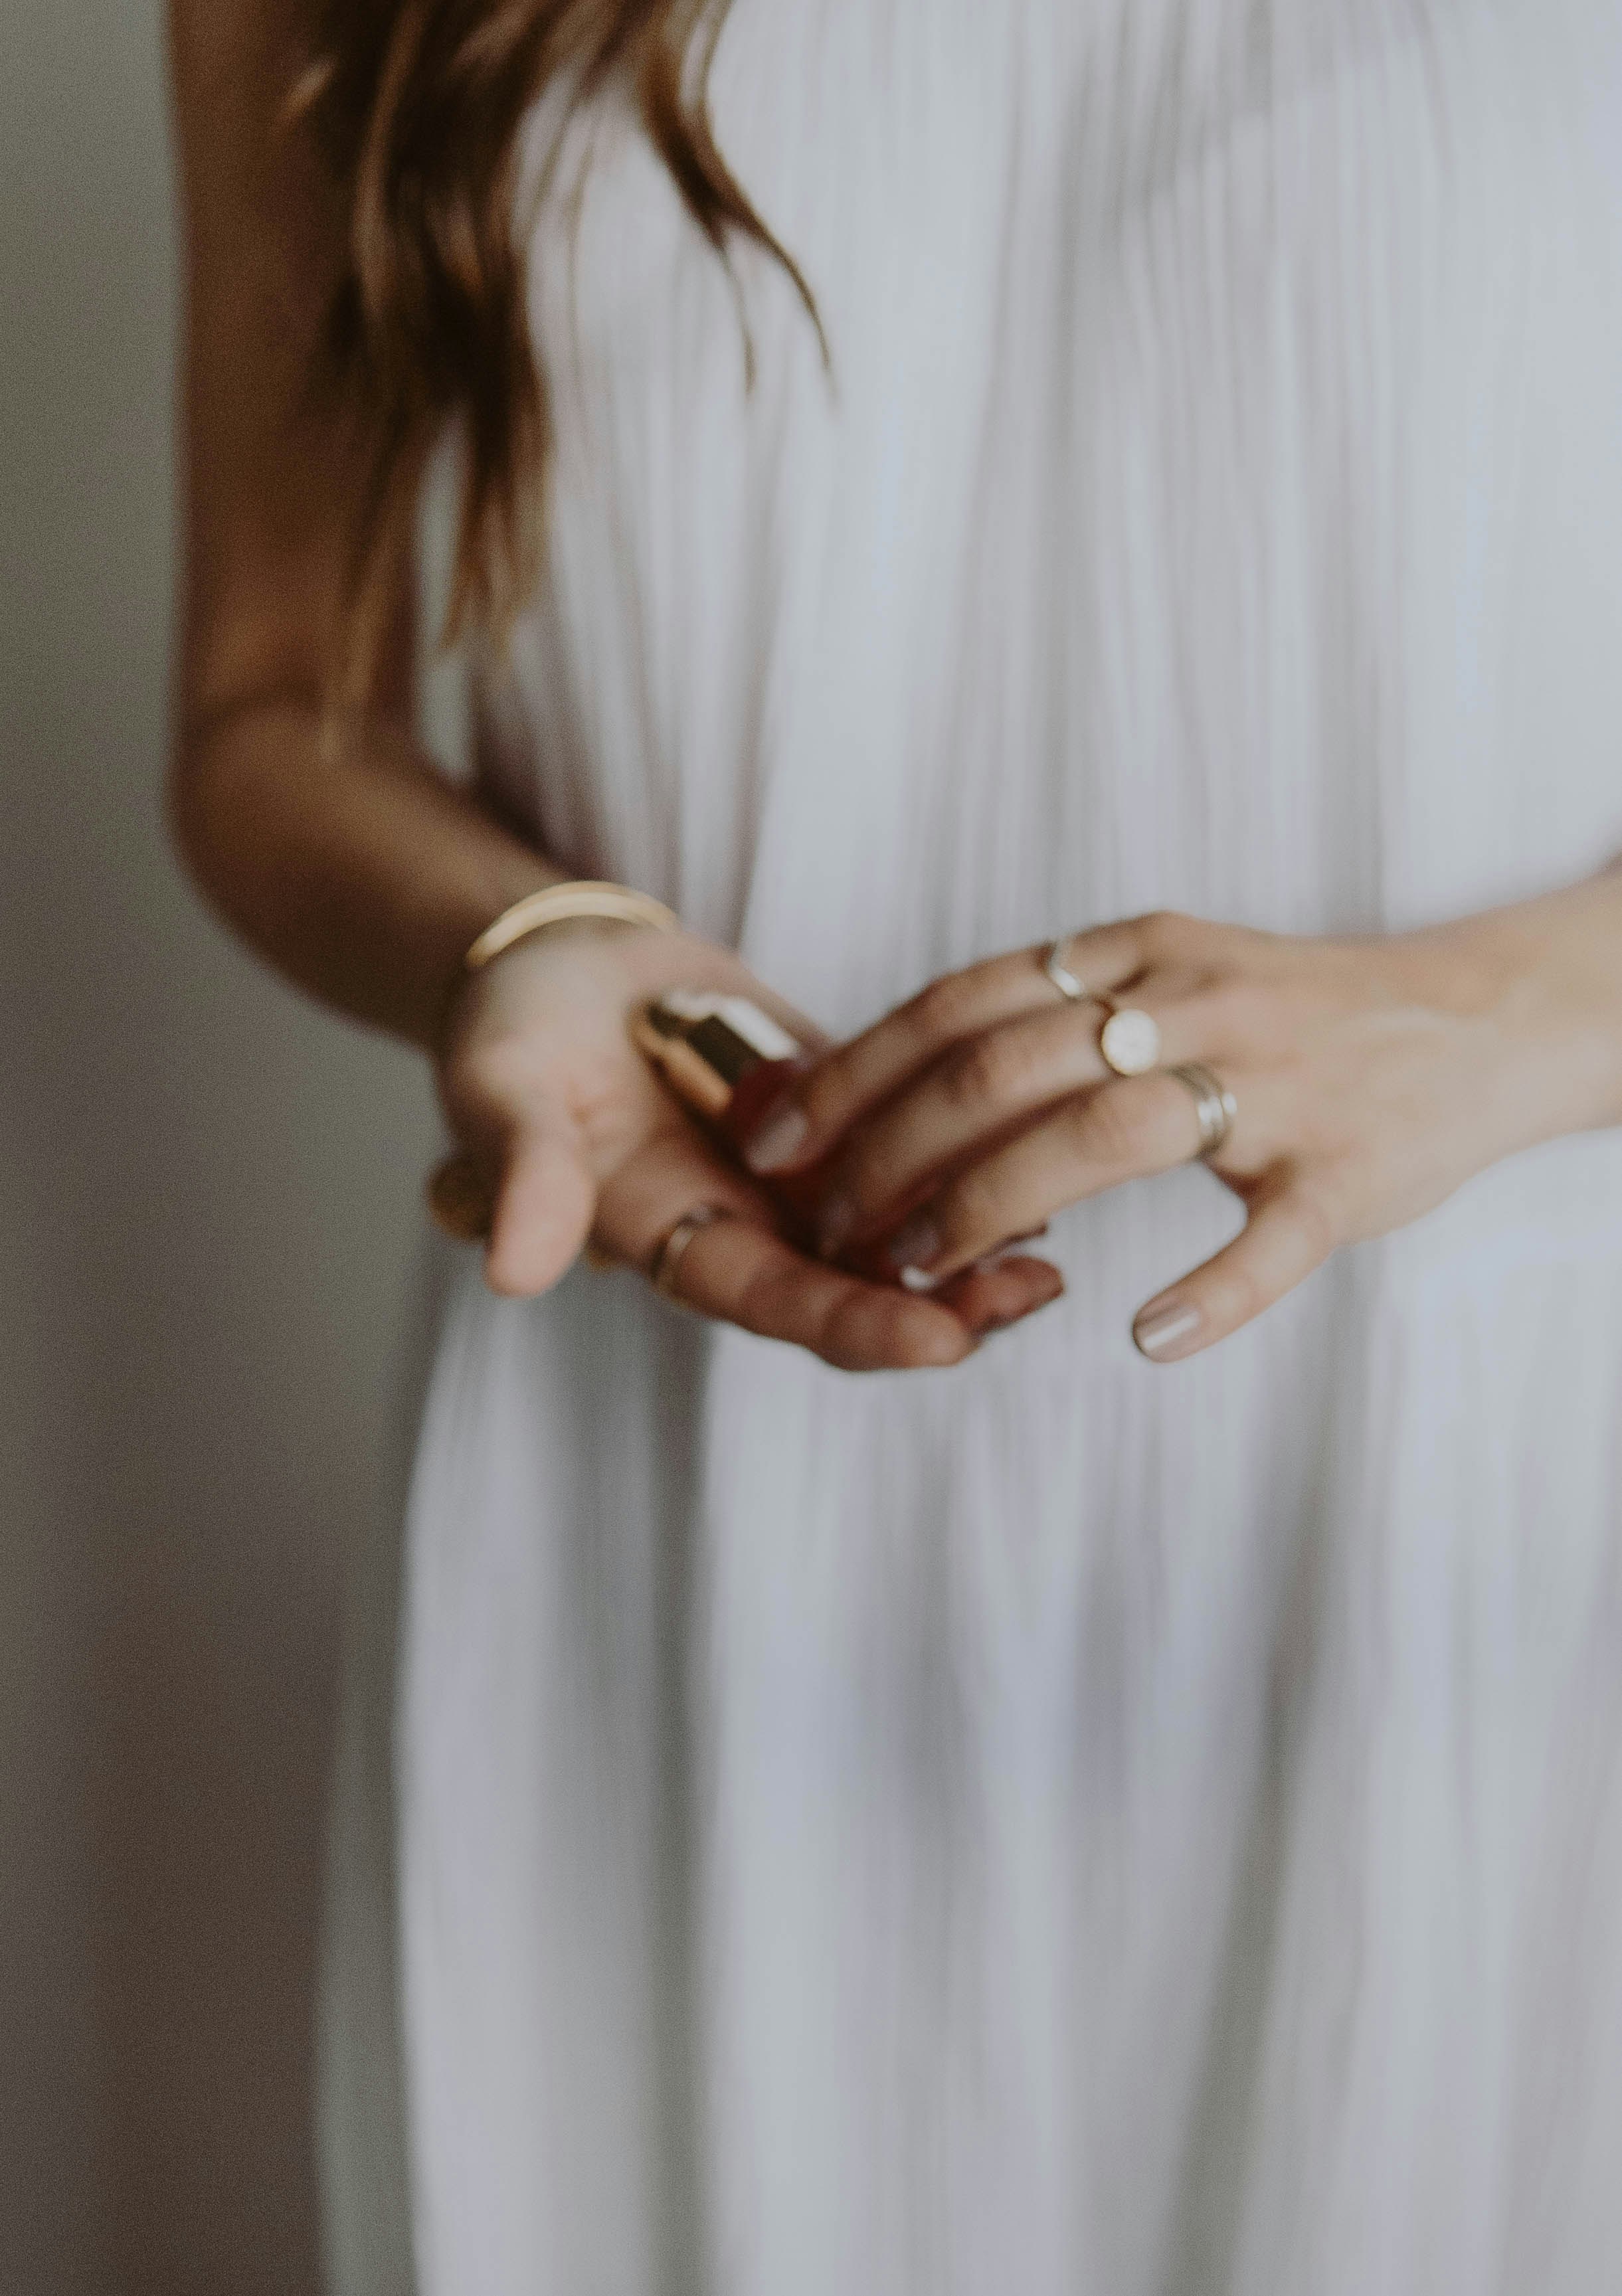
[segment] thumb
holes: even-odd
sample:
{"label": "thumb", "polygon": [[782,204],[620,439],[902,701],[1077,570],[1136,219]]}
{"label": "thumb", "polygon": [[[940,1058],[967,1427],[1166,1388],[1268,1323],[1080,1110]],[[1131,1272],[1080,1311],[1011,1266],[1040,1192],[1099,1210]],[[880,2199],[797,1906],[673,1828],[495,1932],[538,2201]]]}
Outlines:
{"label": "thumb", "polygon": [[574,1128],[560,1121],[528,1120],[512,1131],[506,1141],[487,1251],[486,1277],[494,1292],[517,1297],[533,1296],[547,1290],[567,1272],[584,1246],[595,1218],[597,1190]]}

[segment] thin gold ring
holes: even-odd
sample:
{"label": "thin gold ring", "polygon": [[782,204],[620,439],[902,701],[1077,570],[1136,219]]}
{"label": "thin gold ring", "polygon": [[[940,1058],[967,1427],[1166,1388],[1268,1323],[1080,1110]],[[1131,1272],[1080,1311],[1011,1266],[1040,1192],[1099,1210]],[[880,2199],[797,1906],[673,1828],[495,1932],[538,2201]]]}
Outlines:
{"label": "thin gold ring", "polygon": [[1186,1087],[1195,1099],[1201,1141],[1197,1154],[1199,1160],[1208,1161],[1226,1145],[1238,1116],[1236,1097],[1213,1070],[1200,1063],[1184,1063],[1166,1071]]}
{"label": "thin gold ring", "polygon": [[656,1290],[679,1306],[685,1304],[676,1286],[682,1262],[698,1235],[721,1220],[736,1217],[727,1207],[700,1203],[678,1220],[653,1252],[648,1268],[649,1278]]}

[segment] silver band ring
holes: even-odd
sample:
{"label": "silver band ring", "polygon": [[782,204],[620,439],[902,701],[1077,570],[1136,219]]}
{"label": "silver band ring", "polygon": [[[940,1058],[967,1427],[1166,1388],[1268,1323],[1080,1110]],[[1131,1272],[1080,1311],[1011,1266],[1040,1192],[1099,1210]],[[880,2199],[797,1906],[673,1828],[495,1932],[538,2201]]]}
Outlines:
{"label": "silver band ring", "polygon": [[1213,1070],[1199,1063],[1186,1063],[1166,1071],[1184,1086],[1195,1098],[1200,1138],[1198,1158],[1206,1161],[1220,1152],[1230,1138],[1238,1112],[1236,1099]]}
{"label": "silver band ring", "polygon": [[682,1262],[697,1236],[724,1218],[736,1217],[726,1207],[700,1203],[678,1220],[653,1252],[647,1274],[655,1289],[676,1304],[684,1304],[676,1285]]}
{"label": "silver band ring", "polygon": [[1062,939],[1048,946],[1042,956],[1042,968],[1047,978],[1066,999],[1074,1002],[1090,1001],[1091,993],[1076,974],[1062,961],[1069,942]]}

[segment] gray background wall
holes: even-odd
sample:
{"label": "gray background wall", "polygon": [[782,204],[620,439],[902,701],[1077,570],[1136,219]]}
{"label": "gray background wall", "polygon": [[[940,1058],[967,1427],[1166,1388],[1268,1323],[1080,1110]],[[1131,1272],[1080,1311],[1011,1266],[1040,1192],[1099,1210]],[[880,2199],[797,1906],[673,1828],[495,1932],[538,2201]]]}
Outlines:
{"label": "gray background wall", "polygon": [[431,1124],[422,1082],[407,1057],[316,1015],[250,966],[196,910],[167,856],[160,810],[172,568],[171,347],[176,274],[158,0],[6,0],[0,14],[0,2296],[141,2291],[299,2296],[316,2284],[307,2117],[310,1997],[340,1569],[346,1543],[376,1502],[384,1419]]}

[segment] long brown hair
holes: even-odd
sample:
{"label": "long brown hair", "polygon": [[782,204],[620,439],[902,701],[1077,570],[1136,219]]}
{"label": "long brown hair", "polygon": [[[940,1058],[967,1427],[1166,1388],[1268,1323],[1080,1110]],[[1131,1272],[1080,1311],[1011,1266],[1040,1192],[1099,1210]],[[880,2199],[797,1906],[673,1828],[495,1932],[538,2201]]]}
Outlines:
{"label": "long brown hair", "polygon": [[308,0],[313,60],[292,94],[291,112],[313,124],[347,224],[348,261],[329,316],[328,365],[360,409],[369,469],[354,571],[354,619],[345,685],[352,699],[366,681],[426,456],[448,423],[460,427],[463,454],[463,505],[447,636],[473,622],[503,628],[537,571],[550,429],[545,385],[532,352],[516,208],[519,131],[538,95],[554,83],[569,86],[576,108],[617,82],[627,88],[688,211],[724,259],[734,234],[763,246],[786,268],[815,321],[806,283],[737,184],[714,138],[707,102],[708,75],[730,0]]}

